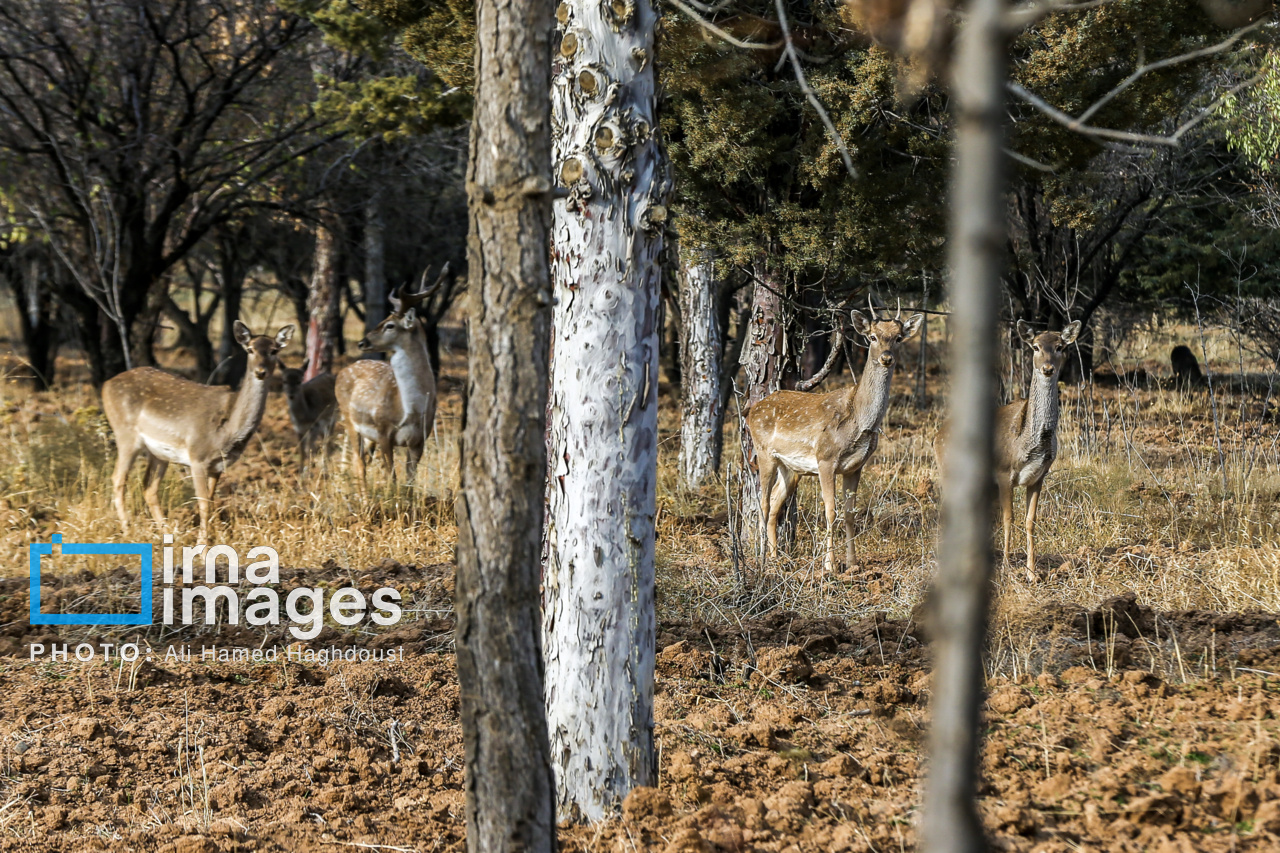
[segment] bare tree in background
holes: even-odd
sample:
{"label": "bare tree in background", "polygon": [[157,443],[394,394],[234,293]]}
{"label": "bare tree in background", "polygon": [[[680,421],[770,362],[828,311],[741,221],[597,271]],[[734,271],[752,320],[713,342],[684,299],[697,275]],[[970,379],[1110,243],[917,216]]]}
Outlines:
{"label": "bare tree in background", "polygon": [[555,205],[553,264],[556,300],[548,445],[551,453],[545,603],[546,703],[561,817],[595,821],[613,812],[633,786],[652,785],[656,778],[653,732],[654,620],[660,262],[670,183],[666,159],[657,137],[655,50],[656,11],[651,0],[601,3],[597,0],[565,0],[558,5],[558,54],[553,87],[553,119],[556,129],[554,174],[567,196]]}
{"label": "bare tree in background", "polygon": [[551,221],[551,150],[550,87],[553,0],[478,0],[475,61],[476,83],[467,183],[469,197],[470,357],[461,460],[462,492],[458,503],[457,654],[465,748],[467,850],[549,852],[555,849],[554,785],[544,713],[539,600],[546,459],[545,426],[548,381],[551,300],[548,246]]}

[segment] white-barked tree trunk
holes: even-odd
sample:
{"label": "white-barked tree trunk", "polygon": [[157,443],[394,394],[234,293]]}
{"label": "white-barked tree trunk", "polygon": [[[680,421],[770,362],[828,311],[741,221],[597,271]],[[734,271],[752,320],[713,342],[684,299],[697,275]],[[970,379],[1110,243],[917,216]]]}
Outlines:
{"label": "white-barked tree trunk", "polygon": [[681,278],[679,295],[682,315],[680,358],[682,389],[681,447],[679,465],[681,482],[686,488],[695,490],[718,471],[721,458],[723,417],[720,381],[722,343],[717,306],[718,287],[714,274],[714,261],[705,249],[687,248],[681,245]]}
{"label": "white-barked tree trunk", "polygon": [[670,179],[657,134],[654,62],[655,8],[649,0],[563,0],[557,9],[558,33],[552,84],[555,179],[567,196],[555,202],[552,255],[555,307],[548,445],[550,473],[544,603],[544,647],[548,723],[561,819],[596,820],[611,814],[632,787],[655,784],[656,770],[653,736],[654,596],[660,257]]}

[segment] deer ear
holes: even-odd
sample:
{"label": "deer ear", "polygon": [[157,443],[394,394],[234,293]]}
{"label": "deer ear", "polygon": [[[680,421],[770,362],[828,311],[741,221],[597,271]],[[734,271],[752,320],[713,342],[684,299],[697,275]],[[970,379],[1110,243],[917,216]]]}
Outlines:
{"label": "deer ear", "polygon": [[1082,326],[1081,321],[1077,320],[1067,325],[1061,332],[1061,340],[1064,345],[1069,345],[1075,342],[1078,336]]}
{"label": "deer ear", "polygon": [[857,310],[851,311],[851,318],[854,329],[860,334],[864,336],[868,336],[870,331],[871,324],[867,317]]}
{"label": "deer ear", "polygon": [[285,347],[291,339],[296,329],[292,324],[282,328],[275,337],[275,345],[277,349],[281,349]]}
{"label": "deer ear", "polygon": [[902,341],[905,341],[915,336],[920,329],[924,319],[924,314],[915,314],[908,319],[903,325]]}
{"label": "deer ear", "polygon": [[1033,343],[1034,339],[1033,331],[1030,325],[1024,320],[1017,320],[1017,333],[1020,339],[1029,345]]}
{"label": "deer ear", "polygon": [[415,308],[411,308],[403,314],[401,321],[401,327],[406,330],[411,330],[414,326],[417,320]]}
{"label": "deer ear", "polygon": [[242,347],[248,350],[253,339],[253,335],[249,327],[240,320],[235,320],[233,327],[233,331],[235,339]]}

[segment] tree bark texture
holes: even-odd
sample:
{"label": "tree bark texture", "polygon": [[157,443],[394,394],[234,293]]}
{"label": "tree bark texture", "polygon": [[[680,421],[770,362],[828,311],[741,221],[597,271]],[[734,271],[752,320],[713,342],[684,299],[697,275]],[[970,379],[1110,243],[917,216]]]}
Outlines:
{"label": "tree bark texture", "polygon": [[470,358],[461,455],[461,493],[458,503],[457,656],[465,749],[467,846],[471,852],[546,853],[555,849],[554,785],[545,718],[539,593],[546,466],[545,423],[548,390],[551,298],[548,246],[551,220],[551,158],[550,75],[554,0],[477,0],[476,85],[467,181],[470,216],[468,259],[470,274]]}
{"label": "tree bark texture", "polygon": [[[760,487],[751,436],[745,425],[745,416],[750,407],[782,388],[787,357],[785,311],[781,280],[772,275],[763,259],[757,266],[756,277],[747,329],[740,331],[745,337],[741,358],[745,384],[739,429],[740,448],[743,467],[740,495],[742,538],[759,557],[764,553],[762,530]],[[795,517],[794,497],[788,504],[778,533],[783,540],[789,541]]]}
{"label": "tree bark texture", "polygon": [[316,229],[314,265],[307,303],[308,315],[306,354],[309,363],[305,376],[307,380],[321,373],[332,372],[334,358],[338,348],[335,332],[340,335],[340,289],[339,224],[337,216],[329,211],[323,211],[320,218],[320,225]]}
{"label": "tree bark texture", "polygon": [[922,829],[923,849],[929,853],[975,853],[987,848],[976,804],[984,657],[992,565],[991,537],[994,496],[994,420],[997,401],[998,298],[1006,235],[1003,136],[1006,70],[1005,0],[972,0],[961,28],[951,78],[957,122],[956,163],[952,186],[949,237],[953,342],[950,398],[952,402],[943,478],[939,568],[931,603],[935,649],[930,762]]}
{"label": "tree bark texture", "polygon": [[719,287],[714,275],[714,264],[708,251],[695,249],[686,250],[682,247],[681,259],[682,277],[679,293],[682,317],[680,347],[682,412],[681,429],[680,478],[685,488],[696,489],[718,472],[722,454],[723,412],[720,389],[720,361],[723,348],[718,305]]}
{"label": "tree bark texture", "polygon": [[653,733],[654,583],[661,252],[670,180],[655,113],[654,39],[657,16],[652,1],[565,0],[558,5],[558,46],[553,75],[554,175],[568,197],[556,202],[552,263],[556,298],[548,445],[551,454],[545,604],[546,703],[561,818],[595,821],[614,812],[631,788],[656,782]]}

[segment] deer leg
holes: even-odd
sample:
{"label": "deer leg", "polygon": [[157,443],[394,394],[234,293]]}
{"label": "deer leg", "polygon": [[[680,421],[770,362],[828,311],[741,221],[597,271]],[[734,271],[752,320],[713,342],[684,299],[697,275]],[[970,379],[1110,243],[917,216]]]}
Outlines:
{"label": "deer leg", "polygon": [[390,477],[393,487],[396,483],[397,479],[394,456],[394,452],[395,446],[393,437],[389,434],[384,436],[380,435],[377,443],[378,449]]}
{"label": "deer leg", "polygon": [[[775,459],[764,454],[758,454],[758,481],[760,504],[760,532],[763,539],[769,542],[769,524],[771,495],[776,475],[777,463]],[[768,554],[769,558],[775,557],[776,551],[776,536],[773,544],[769,546]]]}
{"label": "deer leg", "polygon": [[146,488],[144,492],[146,503],[157,526],[164,527],[167,522],[158,498],[159,487],[168,467],[168,462],[160,459],[148,453],[147,466],[144,479]]}
{"label": "deer leg", "polygon": [[777,556],[777,530],[779,517],[792,494],[797,479],[796,475],[783,466],[778,466],[776,476],[769,499],[769,515],[767,521],[769,555],[772,558]]}
{"label": "deer leg", "polygon": [[1013,520],[1013,488],[1012,483],[1007,483],[1002,480],[998,483],[999,499],[1002,511],[1003,548],[1002,555],[1002,561],[1007,567],[1009,560],[1010,537]]}
{"label": "deer leg", "polygon": [[356,429],[354,422],[348,421],[348,431],[353,439],[353,462],[354,474],[359,481],[362,489],[366,487],[366,481],[363,438]]}
{"label": "deer leg", "polygon": [[140,449],[129,449],[120,443],[117,461],[113,475],[113,489],[114,503],[123,533],[127,535],[129,530],[128,517],[126,506],[126,493],[128,476],[133,464]]}
{"label": "deer leg", "polygon": [[406,481],[411,487],[414,483],[417,469],[424,451],[424,442],[414,444],[410,444],[407,449],[408,453],[406,464]]}
{"label": "deer leg", "polygon": [[845,496],[844,519],[846,542],[846,563],[850,568],[854,565],[855,512],[856,508],[856,494],[860,485],[861,469],[849,474],[842,477]]}
{"label": "deer leg", "polygon": [[207,545],[211,496],[209,485],[210,478],[205,467],[193,465],[191,471],[199,518],[199,532],[197,545]]}
{"label": "deer leg", "polygon": [[818,474],[824,507],[826,524],[826,534],[824,566],[824,570],[833,574],[835,569],[834,550],[834,528],[836,512],[835,476],[834,465],[819,465]]}
{"label": "deer leg", "polygon": [[1027,495],[1027,503],[1025,525],[1027,541],[1027,564],[1028,578],[1032,581],[1036,581],[1036,554],[1034,540],[1034,531],[1038,508],[1038,499],[1043,483],[1043,479],[1033,484],[1029,484],[1026,489]]}

